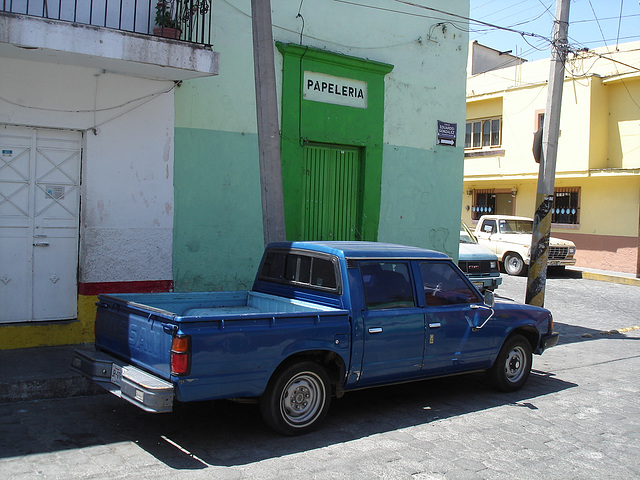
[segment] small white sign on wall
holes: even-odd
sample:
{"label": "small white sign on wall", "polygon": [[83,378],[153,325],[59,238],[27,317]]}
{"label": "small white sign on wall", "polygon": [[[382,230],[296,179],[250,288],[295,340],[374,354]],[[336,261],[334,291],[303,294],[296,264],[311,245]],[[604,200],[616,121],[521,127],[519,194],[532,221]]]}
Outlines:
{"label": "small white sign on wall", "polygon": [[367,108],[367,82],[351,79],[333,76],[315,72],[305,71],[303,78],[303,98],[307,100],[365,109]]}

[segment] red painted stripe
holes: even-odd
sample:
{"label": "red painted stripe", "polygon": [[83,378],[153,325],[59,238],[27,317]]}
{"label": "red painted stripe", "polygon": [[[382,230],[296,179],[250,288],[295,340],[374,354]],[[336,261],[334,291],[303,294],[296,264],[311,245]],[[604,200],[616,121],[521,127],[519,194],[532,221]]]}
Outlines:
{"label": "red painted stripe", "polygon": [[104,293],[108,294],[119,293],[142,293],[169,292],[173,291],[173,280],[157,280],[155,281],[141,281],[119,282],[106,282],[84,283],[78,283],[78,295],[96,295]]}

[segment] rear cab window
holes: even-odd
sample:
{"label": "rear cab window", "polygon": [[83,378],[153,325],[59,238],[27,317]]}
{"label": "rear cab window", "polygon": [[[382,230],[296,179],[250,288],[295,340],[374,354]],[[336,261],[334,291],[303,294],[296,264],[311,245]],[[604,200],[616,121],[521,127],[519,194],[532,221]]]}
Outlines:
{"label": "rear cab window", "polygon": [[264,257],[259,272],[259,279],[277,283],[286,284],[341,294],[341,288],[338,259],[334,256],[314,252],[274,249],[268,251]]}

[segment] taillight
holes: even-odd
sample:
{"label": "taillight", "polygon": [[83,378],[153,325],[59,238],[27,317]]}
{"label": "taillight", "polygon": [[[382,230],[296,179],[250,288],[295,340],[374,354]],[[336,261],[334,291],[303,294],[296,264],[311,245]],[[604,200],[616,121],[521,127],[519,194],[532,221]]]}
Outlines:
{"label": "taillight", "polygon": [[171,375],[185,375],[189,373],[190,363],[190,336],[176,336],[172,338],[171,355]]}
{"label": "taillight", "polygon": [[552,314],[549,314],[549,327],[548,331],[549,333],[553,333],[554,329],[554,322]]}

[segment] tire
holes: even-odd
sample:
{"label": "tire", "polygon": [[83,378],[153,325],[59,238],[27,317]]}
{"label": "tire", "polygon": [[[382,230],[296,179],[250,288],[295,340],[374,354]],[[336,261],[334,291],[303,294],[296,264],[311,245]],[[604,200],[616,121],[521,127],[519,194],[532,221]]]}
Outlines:
{"label": "tire", "polygon": [[515,335],[507,339],[496,359],[494,365],[487,371],[490,382],[499,390],[506,392],[511,392],[520,389],[526,382],[529,376],[532,365],[532,355],[531,346],[528,340],[521,335]]}
{"label": "tire", "polygon": [[276,432],[286,435],[299,435],[307,433],[315,429],[325,417],[329,407],[331,398],[331,387],[329,378],[324,368],[312,361],[299,361],[285,366],[274,374],[260,400],[260,410],[266,424]]}
{"label": "tire", "polygon": [[523,272],[525,268],[524,262],[522,258],[519,254],[515,253],[508,253],[505,257],[503,262],[504,268],[506,273],[513,276],[520,276]]}

